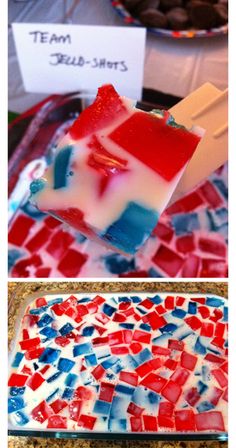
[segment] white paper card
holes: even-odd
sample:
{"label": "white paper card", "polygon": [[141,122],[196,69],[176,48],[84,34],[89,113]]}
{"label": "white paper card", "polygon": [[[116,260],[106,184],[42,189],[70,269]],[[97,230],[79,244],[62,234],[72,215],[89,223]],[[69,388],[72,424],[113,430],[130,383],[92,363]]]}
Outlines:
{"label": "white paper card", "polygon": [[46,93],[63,93],[81,90],[95,92],[100,85],[107,83],[112,83],[119,93],[134,99],[141,99],[142,90],[146,32],[145,28],[135,28],[100,26],[89,26],[53,24],[13,23],[13,33],[24,86],[27,92]]}

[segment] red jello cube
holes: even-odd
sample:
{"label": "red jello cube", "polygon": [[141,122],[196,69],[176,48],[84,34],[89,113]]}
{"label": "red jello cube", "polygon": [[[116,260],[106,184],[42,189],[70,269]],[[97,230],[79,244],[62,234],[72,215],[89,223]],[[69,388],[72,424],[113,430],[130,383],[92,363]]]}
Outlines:
{"label": "red jello cube", "polygon": [[190,316],[192,317],[188,317],[185,319],[184,320],[190,327],[191,328],[195,331],[199,329],[200,327],[201,329],[202,323],[196,316]]}
{"label": "red jello cube", "polygon": [[222,203],[222,199],[210,181],[206,181],[200,188],[199,190],[207,201],[211,207],[215,208],[219,207]]}
{"label": "red jello cube", "polygon": [[134,386],[137,386],[138,382],[138,375],[134,372],[129,372],[122,370],[119,374],[119,380],[125,382]]}
{"label": "red jello cube", "polygon": [[35,390],[39,388],[40,386],[45,380],[39,373],[35,372],[27,382],[27,386],[31,388],[31,389],[35,391]]}
{"label": "red jello cube", "polygon": [[158,428],[157,423],[157,417],[156,417],[149,415],[143,415],[143,419],[144,427],[145,431],[153,431],[153,432],[157,431]]}
{"label": "red jello cube", "polygon": [[153,234],[157,236],[159,238],[168,243],[170,242],[174,234],[174,232],[173,230],[170,226],[163,223],[159,222],[153,231]]}
{"label": "red jello cube", "polygon": [[48,405],[46,401],[43,401],[38,405],[31,411],[31,415],[33,419],[41,423],[42,423],[46,420],[52,415],[53,415],[53,411],[51,407]]}
{"label": "red jello cube", "polygon": [[115,331],[117,332],[113,332],[109,334],[108,335],[108,342],[110,346],[115,345],[119,345],[123,343],[124,341],[123,335],[123,331]]}
{"label": "red jello cube", "polygon": [[194,235],[192,234],[190,235],[185,235],[180,237],[176,239],[176,247],[179,253],[180,252],[185,254],[191,252],[193,252],[194,251],[196,246],[195,247]]}
{"label": "red jello cube", "polygon": [[176,299],[176,306],[181,307],[185,302],[185,298],[181,296],[177,296]]}
{"label": "red jello cube", "polygon": [[29,232],[31,228],[34,224],[34,220],[33,219],[29,217],[24,215],[21,215],[16,218],[14,222],[11,226],[8,236],[8,238],[9,242],[20,247],[22,246],[25,240],[29,234]]}
{"label": "red jello cube", "polygon": [[131,431],[134,432],[142,432],[143,430],[142,421],[143,420],[139,417],[132,416],[131,418],[130,416]]}
{"label": "red jello cube", "polygon": [[195,356],[184,351],[181,353],[181,357],[180,362],[182,367],[187,369],[190,370],[194,370],[195,367],[197,363],[198,358]]}
{"label": "red jello cube", "polygon": [[153,370],[153,368],[149,361],[146,362],[137,367],[135,370],[140,377],[144,377],[146,375],[152,370]]}
{"label": "red jello cube", "polygon": [[157,311],[154,311],[147,314],[143,317],[143,321],[146,323],[149,323],[152,329],[152,330],[156,330],[166,325],[167,322],[166,321],[163,316],[159,316],[156,312]]}
{"label": "red jello cube", "polygon": [[201,264],[201,259],[197,256],[193,254],[189,254],[184,263],[182,267],[181,274],[182,277],[185,278],[194,278],[199,277],[199,272]]}
{"label": "red jello cube", "polygon": [[223,316],[223,312],[219,309],[214,309],[214,310],[211,316],[210,315],[210,320],[214,322],[216,322],[222,318]]}
{"label": "red jello cube", "polygon": [[178,400],[182,392],[182,388],[176,383],[170,380],[161,391],[162,396],[168,400],[173,403],[176,403]]}
{"label": "red jello cube", "polygon": [[140,384],[147,387],[155,392],[159,393],[163,388],[167,382],[168,381],[164,378],[155,374],[156,373],[149,373],[140,383]]}
{"label": "red jello cube", "polygon": [[112,354],[116,355],[120,355],[129,354],[129,350],[128,347],[124,346],[114,346],[116,347],[111,347],[111,350]]}
{"label": "red jello cube", "polygon": [[214,388],[211,390],[210,400],[209,398],[210,403],[212,403],[215,407],[218,404],[219,400],[221,397],[224,391],[216,387],[212,387]]}
{"label": "red jello cube", "polygon": [[133,341],[137,341],[137,342],[149,344],[151,339],[151,334],[144,331],[139,330],[135,330],[133,334]]}
{"label": "red jello cube", "polygon": [[208,308],[205,306],[199,306],[198,309],[198,311],[203,319],[205,319],[209,317],[210,315],[210,313],[209,308]]}
{"label": "red jello cube", "polygon": [[16,262],[15,266],[12,269],[12,276],[15,277],[26,278],[30,276],[32,277],[32,268],[36,268],[40,266],[42,264],[42,260],[40,256],[37,254],[33,254],[32,256],[24,259],[20,259],[20,260]]}
{"label": "red jello cube", "polygon": [[170,349],[164,347],[152,345],[152,353],[153,355],[168,356],[170,355],[171,351]]}
{"label": "red jello cube", "polygon": [[185,395],[185,399],[190,405],[194,407],[201,397],[201,395],[199,393],[197,388],[195,387],[193,387],[187,391]]}
{"label": "red jello cube", "polygon": [[121,314],[122,313],[115,313],[112,319],[114,322],[126,322],[126,316]]}
{"label": "red jello cube", "polygon": [[200,277],[207,278],[223,278],[227,277],[227,268],[226,264],[225,259],[215,259],[211,258],[213,259],[202,259],[202,268],[200,273]]}
{"label": "red jello cube", "polygon": [[87,260],[88,256],[77,251],[73,249],[69,249],[59,263],[57,267],[58,270],[66,277],[76,277]]}
{"label": "red jello cube", "polygon": [[62,230],[58,230],[52,237],[49,243],[46,247],[47,252],[58,260],[66,253],[69,247],[73,242],[74,241],[74,237],[70,234],[69,233]]}
{"label": "red jello cube", "polygon": [[36,306],[36,308],[39,308],[44,306],[47,305],[47,302],[45,298],[44,297],[40,297],[38,298],[37,298],[35,302]]}
{"label": "red jello cube", "polygon": [[105,375],[106,371],[101,365],[99,365],[95,367],[91,372],[91,373],[94,377],[94,378],[98,380],[99,379],[103,377]]}
{"label": "red jello cube", "polygon": [[68,403],[64,400],[59,399],[55,400],[52,404],[51,402],[50,407],[54,410],[52,411],[56,414],[60,412],[60,411],[66,407],[67,407]]}
{"label": "red jello cube", "polygon": [[45,374],[48,370],[49,368],[50,370],[50,365],[45,365],[41,370],[40,368],[40,373],[43,374]]}
{"label": "red jello cube", "polygon": [[224,348],[225,340],[224,338],[216,337],[214,338],[213,338],[211,342],[213,346],[214,344],[215,346],[223,349]]}
{"label": "red jello cube", "polygon": [[215,326],[215,330],[214,335],[215,337],[219,337],[223,338],[224,336],[225,331],[225,327],[226,327],[224,323],[218,322],[217,322]]}
{"label": "red jello cube", "polygon": [[67,429],[67,418],[62,416],[57,415],[53,415],[49,417],[48,420],[47,428],[54,428]]}
{"label": "red jello cube", "polygon": [[124,331],[123,329],[123,335],[124,343],[126,344],[130,344],[132,340],[133,334],[132,330],[125,329]]}
{"label": "red jello cube", "polygon": [[55,338],[55,343],[60,346],[63,347],[64,347],[71,343],[70,339],[64,336],[59,336]]}
{"label": "red jello cube", "polygon": [[29,333],[27,329],[23,329],[22,332],[22,336],[23,340],[29,339],[30,337],[29,338]]}
{"label": "red jello cube", "polygon": [[167,274],[171,277],[175,277],[179,271],[184,261],[184,259],[179,255],[175,252],[166,246],[161,244],[152,259],[153,262]]}
{"label": "red jello cube", "polygon": [[212,323],[206,322],[202,322],[201,332],[200,330],[200,332],[201,336],[212,337],[213,335],[214,329],[214,325]]}
{"label": "red jello cube", "polygon": [[224,420],[221,412],[215,411],[212,411],[208,412],[200,413],[196,415],[195,416],[196,427],[198,431],[205,431],[209,430],[220,431],[224,432],[225,430]]}
{"label": "red jello cube", "polygon": [[47,216],[44,220],[44,222],[47,226],[48,227],[51,229],[53,229],[61,225],[62,223],[58,220],[50,216]]}
{"label": "red jello cube", "polygon": [[220,369],[224,371],[224,372],[228,374],[228,362],[227,361],[223,363],[220,367]]}
{"label": "red jello cube", "polygon": [[144,409],[132,402],[131,401],[127,409],[127,412],[137,417],[141,416],[142,412],[143,414]]}
{"label": "red jello cube", "polygon": [[71,420],[77,421],[81,412],[82,407],[83,403],[82,400],[74,400],[69,403],[69,415]]}
{"label": "red jello cube", "polygon": [[98,418],[89,415],[81,414],[78,420],[78,426],[80,426],[86,429],[92,430],[94,427],[95,423],[97,419]]}
{"label": "red jello cube", "polygon": [[228,401],[228,388],[226,388],[222,397],[227,403]]}
{"label": "red jello cube", "polygon": [[170,215],[178,213],[182,213],[189,212],[196,209],[198,207],[203,204],[203,201],[200,195],[197,191],[194,192],[189,194],[180,199],[167,208],[166,212]]}
{"label": "red jello cube", "polygon": [[111,402],[113,398],[115,387],[115,385],[110,383],[102,382],[101,383],[100,387],[99,400],[110,402]]}
{"label": "red jello cube", "polygon": [[87,400],[91,400],[92,398],[92,391],[88,388],[84,386],[79,386],[76,390],[74,394],[74,397],[77,399],[85,401]]}
{"label": "red jello cube", "polygon": [[223,243],[214,239],[205,238],[201,237],[198,242],[200,250],[204,251],[205,252],[209,252],[222,258],[226,256],[226,245]]}
{"label": "red jello cube", "polygon": [[168,348],[171,350],[183,351],[184,349],[184,342],[179,340],[177,340],[169,339],[168,342]]}
{"label": "red jello cube", "polygon": [[105,337],[97,337],[92,339],[92,343],[94,347],[97,347],[107,345],[109,343],[109,339],[106,335]]}
{"label": "red jello cube", "polygon": [[15,373],[12,373],[8,381],[8,386],[11,387],[23,387],[28,379],[28,377],[29,376]]}
{"label": "red jello cube", "polygon": [[174,428],[174,422],[173,417],[174,405],[170,402],[160,402],[159,407],[158,418],[158,422],[159,426],[169,428]]}
{"label": "red jello cube", "polygon": [[224,358],[220,357],[216,355],[210,354],[211,353],[207,354],[204,358],[206,360],[213,363],[222,364],[224,362]]}
{"label": "red jello cube", "polygon": [[142,301],[139,305],[140,305],[145,308],[147,309],[151,309],[154,305],[154,301],[153,303],[150,299],[146,298],[146,299]]}
{"label": "red jello cube", "polygon": [[46,227],[47,226],[43,227],[27,242],[26,247],[30,252],[36,252],[44,246],[48,241],[51,234],[51,231]]}
{"label": "red jello cube", "polygon": [[25,340],[19,342],[20,345],[22,350],[30,350],[36,347],[40,344],[41,341],[39,337],[34,338]]}
{"label": "red jello cube", "polygon": [[22,373],[28,375],[32,375],[32,371],[31,370],[28,366],[24,365],[21,371]]}
{"label": "red jello cube", "polygon": [[35,277],[38,278],[48,278],[51,272],[51,268],[47,267],[40,267],[42,268],[38,268],[35,272]]}
{"label": "red jello cube", "polygon": [[38,359],[41,355],[45,349],[44,347],[37,347],[39,348],[32,349],[26,352],[25,353],[25,357],[27,360]]}
{"label": "red jello cube", "polygon": [[166,313],[167,311],[164,307],[164,306],[160,304],[161,305],[156,306],[155,309],[159,315],[162,315]]}
{"label": "red jello cube", "polygon": [[165,299],[165,308],[168,310],[173,310],[175,307],[175,300],[173,296],[167,296]]}
{"label": "red jello cube", "polygon": [[195,419],[194,412],[191,410],[180,410],[175,412],[175,420],[176,430],[179,431],[195,431],[196,426],[195,425]]}
{"label": "red jello cube", "polygon": [[187,370],[181,368],[177,368],[175,372],[171,375],[170,379],[181,386],[185,384],[190,374]]}
{"label": "red jello cube", "polygon": [[210,372],[213,374],[217,381],[220,386],[221,387],[223,388],[227,386],[228,384],[228,380],[227,378],[222,371],[223,370],[217,369],[215,369]]}
{"label": "red jello cube", "polygon": [[169,359],[166,360],[164,364],[164,366],[171,370],[175,370],[178,364],[178,362],[174,360],[169,358]]}
{"label": "red jello cube", "polygon": [[134,354],[135,354],[139,353],[142,349],[143,348],[141,344],[136,342],[137,343],[131,343],[130,348],[131,352]]}

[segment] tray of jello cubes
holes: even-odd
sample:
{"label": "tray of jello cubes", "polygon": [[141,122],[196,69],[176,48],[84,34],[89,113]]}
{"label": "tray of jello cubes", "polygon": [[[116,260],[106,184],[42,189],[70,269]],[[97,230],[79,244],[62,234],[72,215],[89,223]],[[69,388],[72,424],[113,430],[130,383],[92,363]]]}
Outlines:
{"label": "tray of jello cubes", "polygon": [[17,318],[18,326],[11,349],[9,365],[8,395],[9,433],[13,435],[31,435],[47,437],[110,438],[201,440],[214,439],[227,440],[227,396],[228,376],[227,363],[228,353],[227,334],[228,308],[226,299],[212,294],[158,293],[64,293],[48,294],[26,298]]}

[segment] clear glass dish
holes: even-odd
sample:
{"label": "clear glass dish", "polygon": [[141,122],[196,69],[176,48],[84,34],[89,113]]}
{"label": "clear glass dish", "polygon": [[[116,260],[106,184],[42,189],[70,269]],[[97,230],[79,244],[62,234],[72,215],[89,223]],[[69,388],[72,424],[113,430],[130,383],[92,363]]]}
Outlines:
{"label": "clear glass dish", "polygon": [[[227,299],[227,283],[209,283],[205,282],[193,283],[168,283],[158,282],[144,283],[124,282],[120,283],[112,282],[103,283],[67,282],[47,283],[39,282],[19,283],[16,287],[9,285],[8,317],[9,327],[9,365],[11,364],[12,356],[20,327],[21,319],[28,304],[36,298],[46,295],[58,294],[93,293],[103,294],[112,292],[117,293],[127,293],[131,294],[140,293],[153,293],[192,294],[196,297],[199,294],[217,295]],[[206,441],[211,440],[224,441],[228,441],[228,432],[217,433],[207,432],[189,432],[183,433],[179,432],[135,433],[128,432],[124,433],[120,432],[79,431],[43,429],[23,429],[19,427],[14,427],[9,421],[8,432],[9,436],[21,436],[51,438],[82,439],[119,440],[141,440],[172,441]]]}

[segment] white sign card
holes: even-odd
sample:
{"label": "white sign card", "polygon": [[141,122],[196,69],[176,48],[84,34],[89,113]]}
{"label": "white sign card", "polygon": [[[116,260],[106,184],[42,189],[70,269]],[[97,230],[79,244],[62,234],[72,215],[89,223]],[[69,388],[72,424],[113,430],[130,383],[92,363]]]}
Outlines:
{"label": "white sign card", "polygon": [[119,93],[134,99],[141,99],[144,65],[146,28],[134,28],[103,26],[87,26],[60,24],[12,23],[13,31],[17,54],[25,89],[27,92],[44,93],[66,93],[81,90],[95,93],[98,87],[107,83],[112,83]]}

